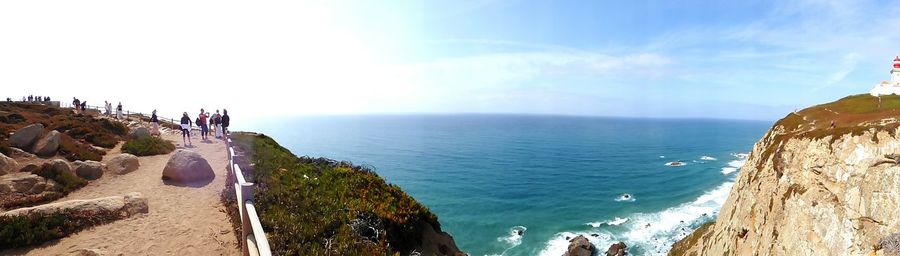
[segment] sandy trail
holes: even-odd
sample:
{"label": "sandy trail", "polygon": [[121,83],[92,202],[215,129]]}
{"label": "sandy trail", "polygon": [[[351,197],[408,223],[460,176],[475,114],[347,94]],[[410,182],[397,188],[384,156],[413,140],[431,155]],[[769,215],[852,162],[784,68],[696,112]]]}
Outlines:
{"label": "sandy trail", "polygon": [[[225,183],[227,160],[227,151],[225,143],[212,137],[210,141],[201,142],[198,135],[193,142],[193,147],[186,148],[201,154],[210,164],[217,175],[212,182],[201,187],[184,187],[164,184],[161,178],[161,173],[171,154],[155,156],[139,157],[141,167],[134,172],[122,175],[106,173],[99,179],[59,200],[86,199],[125,194],[131,192],[139,192],[148,198],[149,213],[84,230],[70,236],[35,247],[2,252],[0,254],[55,255],[64,255],[80,249],[95,249],[110,255],[236,255],[240,253],[232,228],[219,197]],[[172,141],[180,148],[184,148],[179,134],[164,134],[163,138]],[[104,156],[104,161],[120,154],[121,144]]]}

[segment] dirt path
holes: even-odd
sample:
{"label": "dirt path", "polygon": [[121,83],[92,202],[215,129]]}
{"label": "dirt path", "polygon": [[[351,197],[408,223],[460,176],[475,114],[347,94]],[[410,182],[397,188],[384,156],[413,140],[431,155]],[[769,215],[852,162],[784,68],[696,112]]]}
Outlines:
{"label": "dirt path", "polygon": [[[226,147],[224,141],[213,139],[205,143],[195,138],[192,148],[187,148],[201,154],[210,164],[217,175],[212,182],[202,187],[183,187],[164,184],[161,178],[162,171],[171,154],[157,156],[139,157],[141,167],[134,172],[122,175],[105,174],[100,179],[93,181],[87,186],[72,193],[59,200],[86,199],[125,194],[129,192],[139,192],[148,198],[149,210],[147,214],[91,228],[58,240],[36,247],[4,252],[0,254],[52,255],[66,255],[80,249],[94,249],[110,255],[236,255],[240,253],[233,230],[219,198],[220,193],[224,187],[227,162]],[[167,134],[162,137],[174,142],[179,148],[183,148],[180,134]],[[104,162],[120,153],[119,146],[111,151],[104,157]]]}

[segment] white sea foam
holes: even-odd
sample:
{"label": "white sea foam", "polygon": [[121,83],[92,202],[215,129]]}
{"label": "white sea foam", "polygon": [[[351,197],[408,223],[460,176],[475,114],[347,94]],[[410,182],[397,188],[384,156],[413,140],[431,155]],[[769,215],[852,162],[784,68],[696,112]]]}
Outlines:
{"label": "white sea foam", "polygon": [[527,228],[523,226],[513,226],[508,232],[506,236],[498,237],[497,241],[505,244],[506,248],[504,251],[499,254],[491,254],[488,256],[498,256],[505,255],[507,251],[518,246],[522,243],[522,239],[525,234]]}
{"label": "white sea foam", "polygon": [[724,167],[721,169],[721,173],[724,175],[727,175],[731,173],[735,172],[739,169],[738,168],[732,167]]}
{"label": "white sea foam", "polygon": [[613,236],[604,232],[597,233],[585,232],[562,232],[556,234],[553,238],[548,241],[545,248],[538,254],[542,256],[558,256],[564,254],[568,247],[570,241],[569,240],[581,235],[587,238],[590,242],[596,246],[601,245],[607,246],[601,248],[608,248],[609,245],[613,243]]}
{"label": "white sea foam", "polygon": [[578,235],[585,235],[597,248],[606,248],[615,241],[623,241],[630,246],[633,244],[640,247],[643,251],[643,255],[665,255],[673,243],[683,238],[692,231],[692,227],[713,219],[727,198],[729,192],[734,183],[726,182],[698,197],[694,201],[653,213],[637,213],[621,219],[626,219],[628,221],[618,224],[628,230],[618,236],[602,233],[597,237],[588,237],[592,232],[561,232],[546,243],[545,248],[541,251],[541,255],[557,255],[564,254],[569,243],[564,237],[574,237]]}
{"label": "white sea foam", "polygon": [[687,165],[687,163],[679,161],[675,161],[673,162],[669,162],[664,165],[674,167]]}
{"label": "white sea foam", "polygon": [[706,161],[715,161],[718,159],[710,156],[703,156],[699,158],[701,159],[699,160]]}
{"label": "white sea foam", "polygon": [[614,200],[618,202],[633,202],[637,199],[632,195],[628,194],[623,194],[614,199]]}
{"label": "white sea foam", "polygon": [[628,221],[630,219],[626,218],[617,217],[613,220],[609,220],[600,222],[590,222],[586,224],[595,228],[598,228],[605,225],[608,226],[617,226],[622,224]]}
{"label": "white sea foam", "polygon": [[660,154],[659,158],[665,158],[665,156],[661,155]]}

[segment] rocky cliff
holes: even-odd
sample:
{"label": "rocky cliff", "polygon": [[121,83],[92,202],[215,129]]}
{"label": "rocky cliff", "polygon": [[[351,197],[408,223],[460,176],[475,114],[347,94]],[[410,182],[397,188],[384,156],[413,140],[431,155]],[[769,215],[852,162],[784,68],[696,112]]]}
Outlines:
{"label": "rocky cliff", "polygon": [[777,122],[755,145],[746,165],[742,169],[715,223],[700,229],[675,245],[669,255],[893,255],[894,251],[889,236],[900,231],[900,138],[898,134],[900,122],[900,96],[883,96],[879,98],[863,95],[857,95],[792,113]]}

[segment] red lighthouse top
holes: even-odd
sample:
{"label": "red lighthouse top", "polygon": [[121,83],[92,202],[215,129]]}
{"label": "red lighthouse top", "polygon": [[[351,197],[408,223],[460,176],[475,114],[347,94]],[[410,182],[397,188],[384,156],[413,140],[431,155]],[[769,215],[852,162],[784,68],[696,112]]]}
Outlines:
{"label": "red lighthouse top", "polygon": [[900,56],[896,56],[894,60],[893,61],[893,68],[900,68]]}

